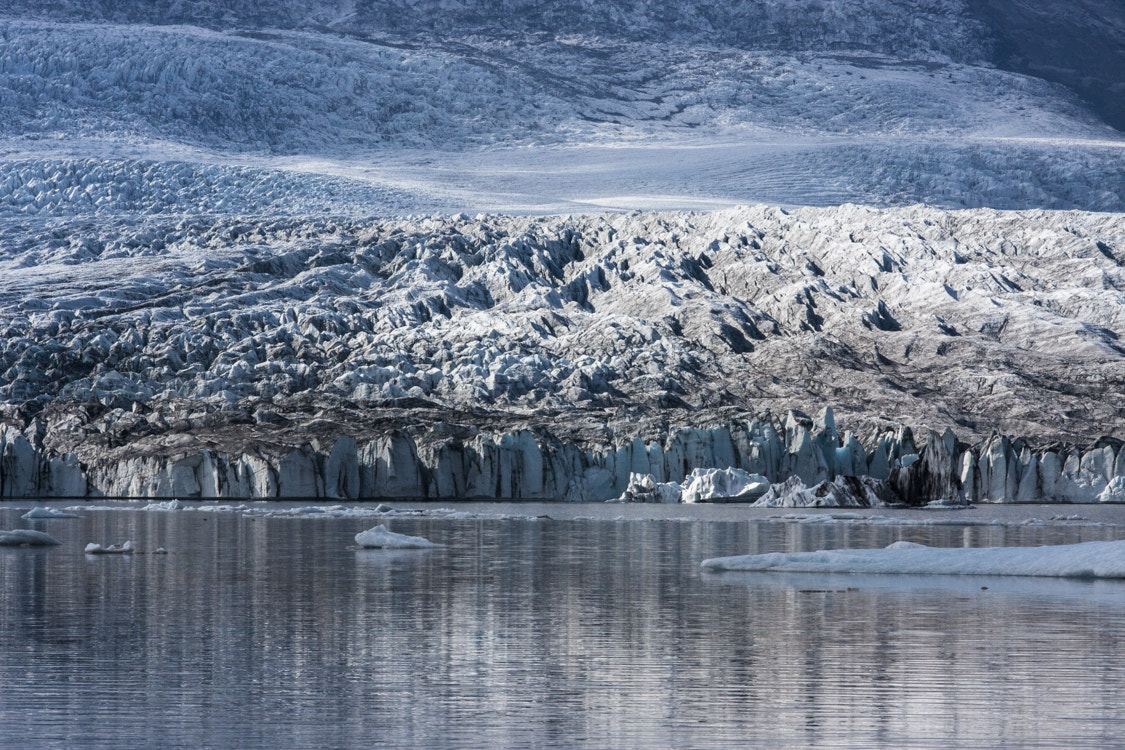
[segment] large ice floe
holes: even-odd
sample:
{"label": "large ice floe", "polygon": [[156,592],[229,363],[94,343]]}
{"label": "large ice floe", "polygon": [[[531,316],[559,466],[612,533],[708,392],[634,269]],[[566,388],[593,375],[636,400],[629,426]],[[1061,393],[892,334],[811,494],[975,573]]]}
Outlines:
{"label": "large ice floe", "polygon": [[52,546],[61,544],[58,540],[46,533],[27,529],[17,529],[13,530],[0,530],[0,546]]}
{"label": "large ice floe", "polygon": [[385,525],[381,524],[373,528],[366,530],[355,535],[355,543],[362,548],[409,549],[422,549],[433,548],[443,546],[422,537],[410,536],[389,531]]}
{"label": "large ice floe", "polygon": [[708,571],[760,571],[816,573],[860,573],[932,575],[1033,576],[1085,578],[1125,578],[1125,540],[1036,547],[934,548],[910,542],[897,542],[883,549],[860,549],[791,553],[774,553],[707,559],[700,564]]}
{"label": "large ice floe", "polygon": [[82,518],[83,516],[79,514],[58,509],[42,507],[38,507],[30,510],[22,515],[21,518],[26,519],[71,519]]}

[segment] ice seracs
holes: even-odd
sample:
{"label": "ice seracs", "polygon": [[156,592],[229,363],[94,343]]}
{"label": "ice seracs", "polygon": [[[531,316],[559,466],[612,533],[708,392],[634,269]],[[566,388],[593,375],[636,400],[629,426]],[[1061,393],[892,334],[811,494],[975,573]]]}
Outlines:
{"label": "ice seracs", "polygon": [[[1125,431],[1119,289],[1125,289],[1125,221],[1117,214],[838,208],[785,210],[755,205],[718,212],[587,216],[243,221],[227,218],[86,224],[65,222],[67,242],[46,250],[1,222],[0,297],[0,497],[240,498],[604,500],[623,496],[633,474],[651,475],[654,484],[681,483],[696,469],[739,469],[777,483],[798,475],[807,488],[843,475],[887,480],[907,503],[963,496],[974,502],[1094,502],[1125,468],[1120,441],[1099,436]],[[799,395],[787,384],[805,370]]]}
{"label": "ice seracs", "polygon": [[422,537],[410,536],[389,531],[385,525],[381,524],[373,528],[359,533],[355,535],[355,543],[362,548],[409,549],[422,549],[440,547],[441,545],[430,541]]}
{"label": "ice seracs", "polygon": [[775,553],[707,559],[701,563],[702,569],[710,571],[755,571],[821,573],[876,573],[880,574],[1029,576],[1086,578],[1125,578],[1125,541],[1104,541],[1039,547],[935,548],[908,542],[896,542],[883,549],[831,550],[795,553]]}

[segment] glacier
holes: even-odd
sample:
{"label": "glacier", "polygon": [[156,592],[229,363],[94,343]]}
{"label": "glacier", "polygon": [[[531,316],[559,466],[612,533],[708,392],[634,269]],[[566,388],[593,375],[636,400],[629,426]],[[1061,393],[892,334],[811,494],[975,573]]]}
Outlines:
{"label": "glacier", "polygon": [[[11,0],[0,13],[0,413],[0,497],[525,499],[670,501],[723,497],[714,479],[756,475],[752,498],[772,505],[1125,501],[1122,295],[1125,258],[1125,139],[1112,95],[1120,85],[1120,8],[1090,0],[1074,15],[1040,2],[978,5],[952,0],[708,3],[409,2],[49,3]],[[1044,66],[1035,41],[1045,27],[1069,49],[1066,68]]]}
{"label": "glacier", "polygon": [[622,496],[631,472],[678,484],[695,469],[741,469],[780,482],[797,475],[808,487],[844,475],[893,481],[909,498],[1081,502],[1118,499],[1125,464],[1119,439],[1123,414],[1121,323],[1125,221],[1115,213],[867,208],[847,205],[833,208],[744,207],[709,213],[634,213],[560,217],[457,216],[417,219],[248,221],[230,218],[129,222],[61,221],[47,242],[20,226],[0,230],[9,252],[0,261],[0,414],[0,496],[454,498],[458,497],[599,500]]}

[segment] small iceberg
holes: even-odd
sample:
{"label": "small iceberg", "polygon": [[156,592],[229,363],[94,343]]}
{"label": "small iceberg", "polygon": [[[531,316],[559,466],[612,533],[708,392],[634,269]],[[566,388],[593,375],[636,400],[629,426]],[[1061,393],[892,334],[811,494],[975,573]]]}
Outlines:
{"label": "small iceberg", "polygon": [[823,481],[808,488],[798,476],[793,476],[783,482],[772,485],[755,503],[755,507],[879,507],[899,504],[900,499],[885,481],[869,477],[838,476],[830,481]]}
{"label": "small iceberg", "polygon": [[651,474],[632,473],[631,471],[628,484],[623,494],[619,497],[607,502],[626,503],[680,503],[682,494],[682,489],[680,485],[675,483],[658,483]]}
{"label": "small iceberg", "polygon": [[95,543],[91,543],[87,544],[84,550],[85,554],[130,554],[136,551],[132,541],[127,541],[119,545],[103,545]]}
{"label": "small iceberg", "polygon": [[755,502],[771,488],[769,480],[760,474],[752,474],[738,468],[718,469],[700,469],[696,468],[682,483],[682,502],[695,503]]}
{"label": "small iceberg", "polygon": [[17,529],[13,530],[0,530],[0,546],[52,546],[61,544],[58,540],[46,533],[27,529]]}
{"label": "small iceberg", "polygon": [[63,519],[84,518],[81,515],[44,507],[36,507],[21,516],[22,519]]}
{"label": "small iceberg", "polygon": [[883,549],[860,549],[750,555],[707,559],[700,566],[706,571],[769,571],[773,572],[938,575],[1029,576],[1086,578],[1125,578],[1125,540],[1035,547],[935,548],[908,542],[897,542]]}
{"label": "small iceberg", "polygon": [[423,538],[394,533],[387,530],[386,526],[381,524],[371,529],[358,533],[355,537],[356,544],[363,548],[406,549],[418,549],[438,547],[443,546]]}
{"label": "small iceberg", "polygon": [[174,499],[166,501],[152,502],[139,509],[145,511],[179,511],[188,508],[185,504],[178,499]]}

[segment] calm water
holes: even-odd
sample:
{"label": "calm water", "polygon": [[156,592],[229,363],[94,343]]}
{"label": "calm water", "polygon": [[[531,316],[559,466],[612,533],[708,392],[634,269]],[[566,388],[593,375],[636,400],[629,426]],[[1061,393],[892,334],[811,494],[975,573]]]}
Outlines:
{"label": "calm water", "polygon": [[[232,513],[88,511],[85,520],[20,521],[25,505],[0,508],[0,526],[44,529],[64,542],[50,550],[0,549],[0,747],[213,747],[218,748],[507,747],[850,747],[1125,747],[1125,583],[991,578],[703,575],[698,562],[707,557],[755,552],[882,546],[901,539],[943,546],[1059,543],[1125,537],[1122,526],[893,526],[780,522],[734,509],[540,508],[563,519],[394,519],[389,527],[448,545],[433,551],[397,552],[347,549],[355,533],[378,523],[374,519],[264,518]],[[127,540],[147,551],[163,545],[170,554],[87,557],[84,544]],[[695,520],[612,520],[620,514],[696,515]],[[985,514],[1034,514],[1026,509],[998,509]]]}

